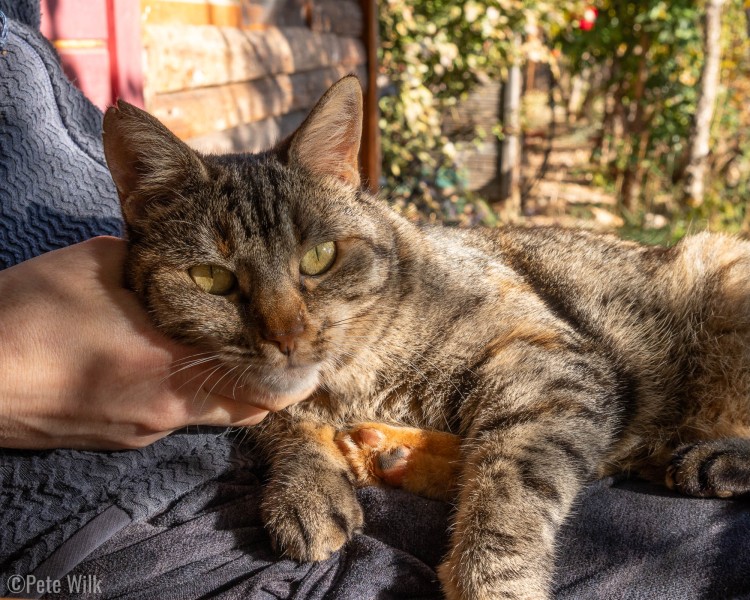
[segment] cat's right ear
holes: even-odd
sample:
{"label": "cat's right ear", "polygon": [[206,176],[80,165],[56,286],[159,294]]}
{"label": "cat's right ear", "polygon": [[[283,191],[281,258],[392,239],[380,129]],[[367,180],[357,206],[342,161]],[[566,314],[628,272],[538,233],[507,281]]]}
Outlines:
{"label": "cat's right ear", "polygon": [[180,140],[153,116],[120,99],[117,104],[106,111],[103,124],[103,140],[105,157],[119,196],[125,221],[131,225],[142,215],[145,207],[150,200],[167,196],[187,180],[196,178],[207,179],[207,170],[197,153]]}
{"label": "cat's right ear", "polygon": [[282,161],[299,165],[311,173],[317,175],[332,176],[355,187],[361,186],[358,159],[362,133],[363,103],[361,84],[355,75],[349,75],[338,81],[325,93],[299,128],[286,140],[279,145],[276,150]]}

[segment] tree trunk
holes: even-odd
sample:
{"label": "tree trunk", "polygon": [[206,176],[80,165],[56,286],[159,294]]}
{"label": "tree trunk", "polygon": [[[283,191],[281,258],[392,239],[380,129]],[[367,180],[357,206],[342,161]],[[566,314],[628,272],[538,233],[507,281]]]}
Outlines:
{"label": "tree trunk", "polygon": [[591,78],[589,67],[581,73],[574,75],[570,80],[570,84],[567,102],[565,106],[566,112],[566,121],[570,124],[574,124],[578,117],[585,97],[584,92],[586,84]]}
{"label": "tree trunk", "polygon": [[[500,198],[503,204],[502,216],[510,220],[520,216],[521,210],[520,184],[521,142],[521,131],[520,114],[522,91],[522,78],[520,65],[516,63],[509,68],[508,78],[503,87],[503,130],[504,136],[501,147]],[[519,35],[517,41],[520,48],[521,42]]]}
{"label": "tree trunk", "polygon": [[704,63],[701,76],[697,106],[691,130],[688,147],[688,163],[686,168],[682,202],[687,206],[698,206],[703,203],[705,190],[705,176],[708,162],[710,130],[719,83],[721,46],[720,36],[721,32],[721,13],[725,0],[707,0],[704,29]]}
{"label": "tree trunk", "polygon": [[[593,163],[597,163],[602,167],[607,166],[609,159],[609,148],[614,125],[616,104],[622,99],[622,81],[618,80],[620,68],[616,57],[606,63],[602,75],[601,89],[604,95],[604,112],[599,131],[593,144],[590,160]],[[594,94],[589,89],[589,107],[593,106]],[[582,113],[590,119],[593,113]],[[586,107],[586,100],[583,107]]]}
{"label": "tree trunk", "polygon": [[640,207],[641,203],[642,183],[644,178],[643,165],[647,152],[650,138],[649,128],[651,118],[646,116],[647,110],[644,97],[648,75],[648,67],[647,58],[651,43],[650,37],[645,31],[641,36],[639,44],[641,52],[638,69],[631,80],[632,94],[631,110],[625,121],[625,135],[630,143],[630,148],[628,164],[623,174],[623,181],[621,191],[622,206],[631,214],[636,212]]}

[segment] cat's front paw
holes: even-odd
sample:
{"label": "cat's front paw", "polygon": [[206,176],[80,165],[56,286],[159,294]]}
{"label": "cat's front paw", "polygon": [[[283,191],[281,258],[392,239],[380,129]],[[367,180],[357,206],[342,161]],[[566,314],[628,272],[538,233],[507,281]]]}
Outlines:
{"label": "cat's front paw", "polygon": [[440,581],[443,593],[446,600],[489,600],[498,597],[485,589],[481,581],[476,581],[471,568],[464,564],[461,556],[450,556],[437,569],[438,577]]}
{"label": "cat's front paw", "polygon": [[494,556],[492,552],[469,552],[463,554],[453,551],[437,570],[445,600],[495,600],[499,598],[518,600],[545,600],[550,597],[546,589],[546,584],[543,578],[523,573],[523,567],[508,564]]}
{"label": "cat's front paw", "polygon": [[265,489],[261,510],[265,525],[271,536],[275,550],[285,556],[300,561],[323,561],[343,546],[363,526],[363,513],[349,475],[345,470],[332,467],[322,467],[306,472],[280,474],[269,482]]}

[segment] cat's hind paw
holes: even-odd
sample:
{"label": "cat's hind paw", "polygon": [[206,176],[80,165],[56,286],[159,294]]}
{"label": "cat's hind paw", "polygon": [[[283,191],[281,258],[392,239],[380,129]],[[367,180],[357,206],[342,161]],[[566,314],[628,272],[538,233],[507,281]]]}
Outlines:
{"label": "cat's hind paw", "polygon": [[702,497],[722,497],[744,496],[750,494],[750,440],[741,438],[727,438],[684,445],[676,450],[667,469],[665,482],[668,487],[688,495]]}
{"label": "cat's hind paw", "polygon": [[335,439],[336,443],[348,462],[359,486],[377,485],[383,483],[395,487],[401,487],[411,453],[411,448],[407,445],[403,445],[398,428],[376,423],[364,423],[347,430],[337,432]]}
{"label": "cat's hind paw", "polygon": [[348,462],[358,486],[383,485],[399,487],[416,494],[431,498],[448,499],[454,495],[460,449],[458,437],[445,433],[408,427],[396,427],[378,423],[362,423],[350,429],[338,432],[335,437],[336,443]]}

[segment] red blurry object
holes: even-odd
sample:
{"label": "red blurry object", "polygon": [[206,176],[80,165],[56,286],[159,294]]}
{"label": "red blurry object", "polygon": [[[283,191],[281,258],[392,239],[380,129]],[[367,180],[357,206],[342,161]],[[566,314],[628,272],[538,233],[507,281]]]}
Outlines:
{"label": "red blurry object", "polygon": [[593,28],[599,13],[598,9],[589,5],[585,10],[582,16],[577,23],[579,28],[583,31],[589,31]]}

